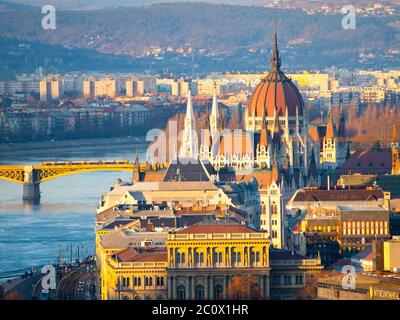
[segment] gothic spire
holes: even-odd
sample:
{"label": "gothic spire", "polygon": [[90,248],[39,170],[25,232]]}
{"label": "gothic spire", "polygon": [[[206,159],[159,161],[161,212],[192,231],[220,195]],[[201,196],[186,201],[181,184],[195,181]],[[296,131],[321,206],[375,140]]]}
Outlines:
{"label": "gothic spire", "polygon": [[185,116],[184,125],[182,145],[180,151],[180,156],[188,158],[197,158],[198,146],[197,136],[195,130],[195,123],[193,111],[193,106],[192,102],[191,91],[189,90],[188,94],[186,114]]}
{"label": "gothic spire", "polygon": [[210,132],[212,136],[218,132],[218,103],[216,89],[216,84],[214,81],[213,99],[212,103],[212,107],[210,119]]}
{"label": "gothic spire", "polygon": [[274,37],[274,41],[272,51],[272,55],[270,63],[272,72],[277,72],[279,71],[281,66],[281,62],[279,54],[277,39],[277,34],[275,30]]}
{"label": "gothic spire", "polygon": [[327,124],[326,131],[326,138],[333,139],[335,136],[335,130],[333,122],[332,107],[330,102],[329,104],[329,108]]}
{"label": "gothic spire", "polygon": [[345,137],[345,115],[343,105],[343,95],[344,94],[340,93],[340,111],[339,126],[338,131],[339,137]]}

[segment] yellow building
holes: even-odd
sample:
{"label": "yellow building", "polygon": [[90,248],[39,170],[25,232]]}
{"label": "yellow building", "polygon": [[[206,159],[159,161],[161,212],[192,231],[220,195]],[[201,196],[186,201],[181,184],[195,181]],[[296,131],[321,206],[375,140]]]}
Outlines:
{"label": "yellow building", "polygon": [[366,88],[362,88],[360,96],[360,102],[363,103],[379,103],[385,100],[385,89],[380,87],[364,87]]}
{"label": "yellow building", "polygon": [[126,82],[126,96],[128,97],[141,96],[143,95],[145,91],[144,86],[144,82],[143,80],[135,79],[127,79]]}
{"label": "yellow building", "polygon": [[[306,278],[308,274],[322,271],[323,267],[320,263],[320,259],[309,259],[289,251],[278,249],[270,249],[270,238],[266,232],[258,232],[243,225],[224,220],[207,220],[167,234],[158,232],[139,232],[127,234],[120,230],[106,236],[97,247],[97,261],[100,269],[101,299],[159,299],[182,300],[202,300],[209,299],[218,300],[230,298],[233,291],[232,281],[250,275],[252,291],[257,292],[257,298],[268,299],[295,299],[299,293],[306,285]],[[165,238],[164,244],[160,236]]]}
{"label": "yellow building", "polygon": [[117,94],[117,81],[114,79],[110,77],[105,77],[105,78],[98,80],[95,81],[95,97],[103,97],[114,98]]}
{"label": "yellow building", "polygon": [[194,299],[198,300],[211,299],[221,300],[227,297],[228,287],[234,276],[252,275],[258,280],[255,284],[264,298],[269,298],[269,274],[270,270],[269,253],[270,240],[267,233],[257,232],[243,225],[224,222],[206,222],[197,224],[177,232],[168,234],[167,244],[168,256],[168,298],[175,300],[189,300]]}
{"label": "yellow building", "polygon": [[383,246],[383,251],[384,259],[383,257],[384,265],[384,270],[389,271],[399,271],[400,269],[400,237],[396,237],[394,236],[392,240],[384,241]]}
{"label": "yellow building", "polygon": [[197,92],[198,96],[201,96],[212,97],[214,93],[214,89],[216,91],[216,95],[221,95],[221,80],[207,79],[200,79],[198,80],[197,81]]}
{"label": "yellow building", "polygon": [[63,96],[64,92],[64,80],[58,75],[54,76],[50,76],[40,81],[40,100],[45,101],[49,101],[61,98]]}
{"label": "yellow building", "polygon": [[111,255],[104,267],[104,276],[102,279],[102,300],[166,300],[167,286],[166,280],[167,276],[167,253],[165,248],[133,248],[129,247],[113,255]]}
{"label": "yellow building", "polygon": [[90,78],[84,80],[83,83],[83,95],[88,98],[94,98],[95,96],[95,84],[96,80],[94,77],[90,77]]}

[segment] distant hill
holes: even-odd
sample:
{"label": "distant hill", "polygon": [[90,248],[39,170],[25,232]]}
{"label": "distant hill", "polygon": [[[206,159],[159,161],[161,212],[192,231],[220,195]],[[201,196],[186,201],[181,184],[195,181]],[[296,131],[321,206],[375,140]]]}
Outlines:
{"label": "distant hill", "polygon": [[[187,3],[159,4],[146,7],[112,8],[87,11],[57,11],[57,30],[42,30],[41,25],[41,9],[26,6],[20,7],[0,1],[0,36],[58,45],[95,50],[102,53],[134,56],[139,56],[153,47],[189,48],[202,49],[207,55],[240,56],[246,59],[249,55],[249,50],[258,51],[267,62],[271,46],[275,15],[278,27],[280,46],[285,57],[284,64],[314,68],[328,67],[332,65],[350,67],[361,65],[368,66],[385,66],[398,65],[400,57],[387,54],[399,49],[400,37],[400,24],[397,16],[387,17],[358,17],[356,30],[343,30],[341,26],[342,15],[309,15],[300,10],[273,10],[265,8],[210,4],[206,3]],[[365,62],[359,60],[360,53],[369,57]]]}
{"label": "distant hill", "polygon": [[[67,0],[52,0],[51,4],[60,9],[77,10],[98,9],[110,7],[145,6],[154,4],[165,3],[190,2],[203,2],[215,4],[246,5],[244,6],[260,6],[272,4],[272,0]],[[286,7],[297,8],[318,8],[324,5],[344,6],[349,4],[349,0],[312,0],[280,0],[279,6],[286,8]],[[398,4],[398,0],[352,0],[351,4],[355,6],[362,6],[371,5],[376,3],[389,4],[393,5]],[[38,6],[50,4],[49,0],[8,0],[9,2],[27,4]]]}

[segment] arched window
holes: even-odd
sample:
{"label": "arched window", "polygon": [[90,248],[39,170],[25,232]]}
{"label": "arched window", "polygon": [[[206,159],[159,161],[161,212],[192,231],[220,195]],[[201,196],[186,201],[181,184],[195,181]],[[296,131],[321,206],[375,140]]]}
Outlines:
{"label": "arched window", "polygon": [[272,215],[276,215],[277,213],[277,206],[275,202],[273,202],[271,206],[271,213]]}
{"label": "arched window", "polygon": [[140,300],[140,296],[139,295],[135,295],[134,300]]}
{"label": "arched window", "polygon": [[200,254],[200,263],[204,263],[204,254],[202,251]]}
{"label": "arched window", "polygon": [[152,300],[151,296],[149,295],[148,294],[145,298],[145,300]]}
{"label": "arched window", "polygon": [[260,253],[258,252],[257,251],[255,255],[256,259],[255,257],[256,263],[258,263],[260,262]]}
{"label": "arched window", "polygon": [[129,287],[130,287],[130,278],[126,278],[126,286]]}
{"label": "arched window", "polygon": [[164,300],[163,296],[162,295],[158,295],[156,299],[159,300]]}
{"label": "arched window", "polygon": [[177,299],[180,300],[185,300],[186,296],[185,298],[185,286],[181,285],[180,284],[177,288]]}
{"label": "arched window", "polygon": [[179,252],[177,252],[176,255],[176,263],[179,264],[180,264],[181,260],[181,256]]}
{"label": "arched window", "polygon": [[202,285],[197,285],[196,288],[196,300],[204,300],[204,286]]}
{"label": "arched window", "polygon": [[138,277],[137,280],[138,286],[141,286],[141,277]]}
{"label": "arched window", "polygon": [[129,297],[125,295],[123,296],[123,300],[129,300]]}
{"label": "arched window", "polygon": [[218,260],[220,261],[218,261],[221,265],[223,261],[223,256],[221,251],[218,255]]}
{"label": "arched window", "polygon": [[182,264],[185,264],[185,253],[182,253],[181,256],[181,260]]}
{"label": "arched window", "polygon": [[240,251],[237,255],[237,262],[240,263],[241,261],[241,255]]}
{"label": "arched window", "polygon": [[221,300],[223,297],[223,289],[222,285],[218,284],[216,286],[215,284],[214,291],[214,299],[217,300]]}

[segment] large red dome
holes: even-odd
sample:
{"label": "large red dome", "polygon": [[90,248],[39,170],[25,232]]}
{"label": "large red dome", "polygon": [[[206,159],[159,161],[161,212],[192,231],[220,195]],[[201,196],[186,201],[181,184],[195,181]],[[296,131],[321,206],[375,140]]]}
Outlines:
{"label": "large red dome", "polygon": [[251,97],[248,109],[249,117],[261,117],[265,114],[265,117],[275,117],[275,107],[279,116],[286,116],[286,109],[289,116],[296,116],[296,108],[300,117],[303,113],[303,109],[304,103],[301,94],[296,86],[280,69],[281,64],[279,56],[279,52],[277,46],[277,39],[275,33],[274,43],[271,61],[271,70],[269,73],[256,88]]}

